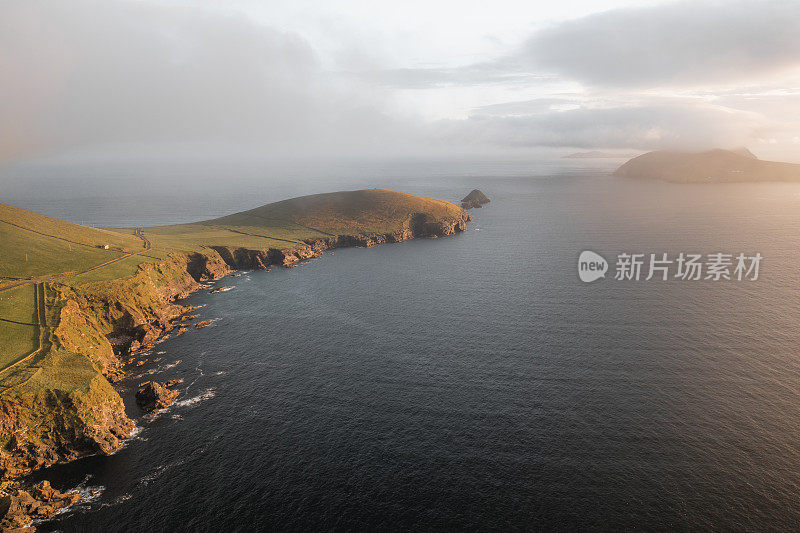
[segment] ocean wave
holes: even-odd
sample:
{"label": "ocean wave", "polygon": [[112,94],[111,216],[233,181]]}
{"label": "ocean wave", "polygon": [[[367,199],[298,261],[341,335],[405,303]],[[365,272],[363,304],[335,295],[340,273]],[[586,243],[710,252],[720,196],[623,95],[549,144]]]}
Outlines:
{"label": "ocean wave", "polygon": [[183,407],[193,406],[203,401],[213,398],[215,395],[215,388],[209,388],[200,394],[190,398],[183,400],[175,402],[173,406],[178,408]]}
{"label": "ocean wave", "polygon": [[102,485],[89,485],[88,482],[91,476],[86,476],[82,482],[77,486],[68,491],[77,493],[82,497],[78,505],[84,504],[89,504],[99,499],[107,488]]}
{"label": "ocean wave", "polygon": [[214,293],[226,292],[231,290],[235,287],[232,286],[228,286],[230,287],[223,287],[216,289],[214,289]]}
{"label": "ocean wave", "polygon": [[101,503],[99,507],[109,507],[118,505],[127,501],[131,499],[132,495],[130,493],[126,493],[119,496],[110,502]]}

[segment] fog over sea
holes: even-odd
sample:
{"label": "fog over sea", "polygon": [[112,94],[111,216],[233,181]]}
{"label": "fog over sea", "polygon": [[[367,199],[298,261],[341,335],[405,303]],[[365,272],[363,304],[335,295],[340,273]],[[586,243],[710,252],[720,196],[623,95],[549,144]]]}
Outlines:
{"label": "fog over sea", "polygon": [[[684,185],[626,180],[609,175],[619,161],[414,161],[309,161],[301,165],[18,165],[0,171],[0,201],[76,222],[117,227],[180,223],[223,215],[297,195],[376,186],[456,201],[476,187],[492,198],[462,235],[366,248],[341,249],[293,269],[276,268],[217,281],[235,288],[215,295],[203,290],[187,299],[212,326],[157,344],[157,360],[137,369],[120,385],[130,413],[140,429],[124,448],[110,457],[90,457],[35,474],[60,489],[80,488],[87,500],[39,527],[45,531],[466,530],[794,530],[800,522],[800,236],[800,184],[738,184]],[[585,285],[577,277],[576,260],[583,249],[598,252],[613,264],[618,253],[760,253],[764,257],[758,281],[616,281],[612,277]],[[178,402],[158,415],[143,417],[132,400],[137,382],[183,378]]]}

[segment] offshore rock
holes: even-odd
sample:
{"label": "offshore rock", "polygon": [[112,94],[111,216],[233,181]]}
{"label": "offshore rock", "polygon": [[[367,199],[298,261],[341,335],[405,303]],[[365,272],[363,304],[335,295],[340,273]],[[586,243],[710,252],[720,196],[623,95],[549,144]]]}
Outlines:
{"label": "offshore rock", "polygon": [[151,411],[167,407],[173,403],[180,393],[169,389],[163,384],[149,380],[141,385],[137,392],[136,399],[137,404],[143,411]]}
{"label": "offshore rock", "polygon": [[467,196],[461,200],[462,202],[462,207],[467,204],[474,206],[480,207],[481,204],[485,204],[490,202],[489,198],[481,191],[477,189],[473,189]]}

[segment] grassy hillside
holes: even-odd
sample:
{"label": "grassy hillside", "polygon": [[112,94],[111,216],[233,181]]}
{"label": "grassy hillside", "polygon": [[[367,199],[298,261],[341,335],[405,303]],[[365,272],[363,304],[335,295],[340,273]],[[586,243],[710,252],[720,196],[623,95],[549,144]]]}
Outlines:
{"label": "grassy hillside", "polygon": [[641,179],[653,179],[681,183],[734,182],[800,181],[800,165],[795,164],[760,160],[744,148],[734,151],[717,149],[698,153],[663,151],[651,152],[632,159],[624,164],[615,171],[615,175]]}
{"label": "grassy hillside", "polygon": [[[435,219],[459,215],[460,208],[446,201],[423,198],[399,192],[380,190],[362,190],[313,195],[269,204],[258,208],[216,219],[187,224],[144,228],[143,233],[152,244],[152,249],[145,250],[143,240],[134,234],[134,229],[104,229],[81,226],[0,203],[0,288],[24,280],[56,276],[69,276],[57,279],[62,283],[77,284],[110,280],[133,275],[140,264],[164,258],[175,251],[195,251],[210,246],[240,247],[253,249],[290,248],[307,240],[338,234],[383,233],[407,228],[412,214],[425,213]],[[97,247],[108,244],[108,250]]]}
{"label": "grassy hillside", "polygon": [[[102,263],[142,249],[142,240],[130,233],[88,227],[70,223],[0,203],[0,287],[10,280],[32,278],[61,273],[82,271]],[[109,250],[98,248],[108,244]]]}
{"label": "grassy hillside", "polygon": [[[308,240],[334,235],[386,233],[408,228],[413,215],[424,212],[433,221],[462,214],[461,208],[446,201],[423,198],[399,192],[380,190],[361,190],[313,195],[274,203],[225,217],[188,224],[144,228],[140,237],[133,229],[100,229],[81,226],[6,205],[0,204],[0,385],[5,378],[2,370],[38,348],[39,329],[35,326],[37,313],[34,282],[54,281],[73,287],[105,282],[103,290],[113,291],[121,284],[115,280],[133,277],[144,263],[151,263],[177,252],[201,251],[211,246],[257,250],[294,248]],[[108,244],[108,250],[98,247]]]}
{"label": "grassy hillside", "polygon": [[461,213],[461,208],[449,202],[392,191],[371,189],[312,195],[278,202],[219,218],[191,224],[146,228],[145,233],[152,242],[154,253],[163,253],[178,249],[194,249],[204,246],[230,246],[256,249],[277,248],[290,248],[304,241],[332,235],[345,235],[365,233],[385,233],[407,228],[414,213],[426,213],[434,219],[456,216]]}

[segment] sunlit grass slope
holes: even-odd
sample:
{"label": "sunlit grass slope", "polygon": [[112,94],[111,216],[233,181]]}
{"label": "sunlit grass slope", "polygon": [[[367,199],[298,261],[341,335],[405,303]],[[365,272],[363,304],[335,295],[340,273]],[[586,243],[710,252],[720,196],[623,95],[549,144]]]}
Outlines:
{"label": "sunlit grass slope", "polygon": [[[93,228],[70,223],[0,203],[0,288],[18,281],[53,276],[62,276],[57,281],[73,285],[99,281],[107,281],[132,275],[140,264],[164,258],[175,251],[195,251],[212,246],[237,247],[260,250],[273,248],[288,249],[309,240],[332,235],[349,235],[363,233],[386,233],[408,228],[412,215],[424,212],[432,221],[460,215],[461,208],[449,202],[392,191],[372,189],[312,195],[278,202],[220,218],[188,224],[145,228],[143,233],[152,244],[152,250],[143,250],[144,241],[134,235],[133,229],[109,229]],[[89,272],[83,272],[112,260],[121,258],[130,253],[138,254]],[[98,247],[107,244],[111,249],[105,250]]]}
{"label": "sunlit grass slope", "polygon": [[424,198],[400,192],[371,189],[312,195],[278,202],[219,218],[191,224],[146,228],[145,233],[152,242],[155,254],[177,249],[194,249],[204,246],[230,246],[256,249],[277,248],[290,248],[309,239],[316,239],[331,235],[386,233],[408,228],[412,215],[425,212],[433,220],[457,216],[461,213],[461,208],[447,201]]}
{"label": "sunlit grass slope", "polygon": [[[46,275],[82,271],[130,252],[142,250],[142,241],[130,232],[121,232],[78,225],[0,203],[0,286],[10,279],[21,279],[34,278]],[[98,247],[107,244],[111,249],[105,250]]]}

